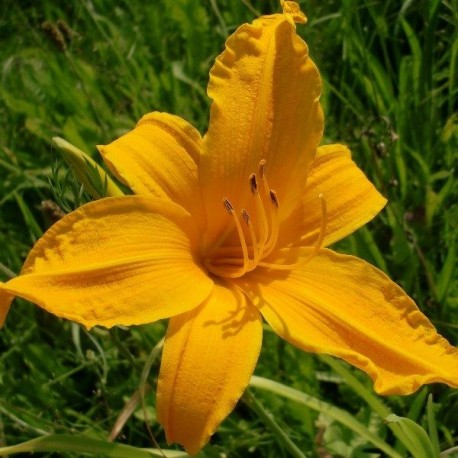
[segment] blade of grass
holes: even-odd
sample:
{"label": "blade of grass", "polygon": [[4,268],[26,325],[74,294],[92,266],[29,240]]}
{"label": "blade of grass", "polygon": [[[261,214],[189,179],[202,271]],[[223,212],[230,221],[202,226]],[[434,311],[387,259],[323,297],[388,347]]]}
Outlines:
{"label": "blade of grass", "polygon": [[26,224],[34,241],[40,238],[43,232],[35,218],[32,212],[29,208],[20,194],[14,193],[15,199],[20,209]]}
{"label": "blade of grass", "polygon": [[427,405],[427,411],[428,427],[429,437],[435,453],[437,457],[440,455],[440,449],[436,422],[435,418],[433,400],[431,393],[428,398]]}
{"label": "blade of grass", "polygon": [[358,421],[349,413],[332,405],[318,399],[314,397],[274,381],[261,377],[253,376],[250,381],[249,387],[266,390],[293,401],[306,407],[325,414],[339,422],[358,434],[365,439],[384,452],[387,456],[395,458],[401,458],[402,456],[365,426]]}
{"label": "blade of grass", "polygon": [[187,457],[188,453],[170,450],[144,449],[117,443],[112,443],[97,439],[85,436],[59,435],[49,435],[30,440],[16,445],[0,448],[0,456],[4,456],[18,453],[49,452],[63,452],[82,453],[92,455],[102,454],[107,457],[122,458],[140,458],[163,457],[174,458]]}
{"label": "blade of grass", "polygon": [[[339,361],[327,355],[319,355],[319,358],[336,372],[352,390],[366,402],[374,412],[378,414],[381,418],[385,418],[392,414],[391,410],[374,394],[368,389]],[[410,439],[397,422],[387,423],[393,433],[407,449],[410,444]]]}
{"label": "blade of grass", "polygon": [[456,241],[457,240],[453,239],[448,248],[448,252],[443,267],[438,276],[437,281],[437,297],[440,302],[444,300],[454,275],[457,262],[456,261]]}
{"label": "blade of grass", "polygon": [[248,389],[242,397],[247,404],[269,428],[273,432],[274,436],[283,449],[288,451],[292,457],[299,458],[304,458],[306,457],[290,438],[277,422],[276,422],[274,418],[262,405]]}
{"label": "blade of grass", "polygon": [[398,424],[406,436],[406,446],[414,458],[438,458],[438,455],[434,453],[434,448],[427,434],[421,426],[409,419],[400,417],[394,414],[390,414],[385,420],[388,424],[393,423]]}

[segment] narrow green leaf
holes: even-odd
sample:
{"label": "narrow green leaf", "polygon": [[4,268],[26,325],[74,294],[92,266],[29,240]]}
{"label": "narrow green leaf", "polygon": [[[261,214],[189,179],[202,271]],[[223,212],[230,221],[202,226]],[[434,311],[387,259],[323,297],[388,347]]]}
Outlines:
{"label": "narrow green leaf", "polygon": [[[389,408],[371,391],[364,386],[345,366],[345,365],[336,359],[327,355],[319,355],[321,360],[332,368],[336,373],[340,375],[345,383],[359,396],[368,404],[370,408],[382,418],[387,417],[391,412]],[[394,434],[402,444],[406,447],[409,440],[404,431],[400,428],[398,424],[392,423],[388,425]]]}
{"label": "narrow green leaf", "polygon": [[445,298],[452,279],[455,272],[455,268],[457,264],[456,259],[456,241],[457,240],[453,239],[448,248],[448,252],[443,267],[441,271],[438,275],[437,282],[437,292],[439,301],[441,301]]}
{"label": "narrow green leaf", "polygon": [[454,40],[451,50],[450,55],[449,73],[448,82],[448,90],[449,94],[448,101],[448,110],[450,117],[455,111],[454,106],[454,102],[456,99],[455,94],[456,88],[457,72],[458,50],[458,40]]}
{"label": "narrow green leaf", "polygon": [[414,31],[410,25],[405,19],[401,18],[401,24],[408,41],[411,50],[412,56],[412,68],[413,84],[409,93],[413,97],[415,101],[415,105],[418,106],[420,102],[420,86],[422,66],[422,52],[420,44],[416,35]]}
{"label": "narrow green leaf", "polygon": [[434,411],[433,398],[431,393],[428,398],[427,407],[428,430],[431,443],[434,449],[435,456],[440,456],[440,448]]}
{"label": "narrow green leaf", "polygon": [[456,453],[458,453],[458,446],[454,446],[456,447],[453,447],[444,451],[440,454],[440,458],[442,458],[450,456]]}
{"label": "narrow green leaf", "polygon": [[401,458],[400,454],[387,444],[379,437],[358,421],[352,415],[347,412],[312,396],[268,379],[256,376],[252,376],[249,385],[253,388],[257,388],[266,390],[293,401],[304,406],[322,413],[330,417],[344,425],[361,436],[384,452],[388,457]]}
{"label": "narrow green leaf", "polygon": [[388,268],[382,253],[381,253],[373,236],[371,231],[368,230],[367,227],[361,227],[358,233],[363,240],[367,249],[370,253],[373,258],[376,265],[378,267],[385,272],[388,273]]}
{"label": "narrow green leaf", "polygon": [[275,420],[274,418],[263,406],[249,390],[247,390],[244,395],[243,399],[247,404],[271,430],[274,436],[283,449],[288,451],[292,457],[299,458],[306,458],[306,457],[297,446],[293,443],[288,435]]}
{"label": "narrow green leaf", "polygon": [[84,436],[62,435],[49,435],[30,440],[16,445],[0,448],[0,456],[12,455],[17,453],[38,452],[65,452],[82,453],[91,455],[102,454],[103,456],[119,458],[144,458],[159,457],[174,458],[187,457],[188,453],[177,451],[169,450],[147,449],[135,447],[117,443],[112,443],[102,440]]}
{"label": "narrow green leaf", "polygon": [[398,416],[394,414],[391,414],[384,419],[388,424],[393,423],[398,424],[405,433],[408,439],[409,440],[404,443],[414,458],[437,458],[438,456],[432,443],[424,429],[419,425],[410,419]]}
{"label": "narrow green leaf", "polygon": [[20,194],[14,192],[14,196],[22,214],[27,227],[29,228],[31,236],[35,241],[42,236],[43,232],[31,211]]}

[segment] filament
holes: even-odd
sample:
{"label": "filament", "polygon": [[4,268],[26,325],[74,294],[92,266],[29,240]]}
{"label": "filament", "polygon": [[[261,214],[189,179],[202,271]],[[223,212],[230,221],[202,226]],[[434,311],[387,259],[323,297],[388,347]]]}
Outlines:
{"label": "filament", "polygon": [[254,173],[250,175],[249,181],[250,179],[251,190],[255,198],[256,210],[256,214],[258,223],[258,227],[260,235],[260,251],[262,254],[262,248],[267,241],[268,233],[268,224],[267,217],[263,202],[259,191],[256,176]]}
{"label": "filament", "polygon": [[[222,201],[224,208],[232,218],[233,225],[228,225],[226,229],[211,250],[207,251],[208,257],[204,260],[204,264],[208,271],[216,275],[227,278],[237,278],[255,269],[258,265],[266,267],[279,268],[289,268],[291,267],[265,263],[261,261],[272,252],[276,245],[279,234],[279,219],[278,214],[279,202],[276,192],[269,187],[266,176],[265,169],[266,161],[261,159],[258,169],[259,182],[257,175],[253,172],[249,177],[249,186],[253,199],[252,203],[255,213],[255,222],[245,208],[239,213],[226,196]],[[234,224],[239,243],[235,246],[221,246],[229,234],[234,231]],[[321,246],[324,235],[316,242]]]}
{"label": "filament", "polygon": [[306,257],[302,260],[296,263],[290,264],[277,264],[273,263],[259,262],[258,265],[264,267],[280,270],[291,270],[305,265],[317,255],[323,244],[324,239],[326,234],[327,220],[327,207],[325,198],[323,193],[320,193],[318,197],[320,199],[321,207],[321,221],[320,230],[317,238],[311,250]]}
{"label": "filament", "polygon": [[269,195],[271,202],[269,215],[270,217],[270,226],[272,229],[271,233],[263,251],[264,257],[271,253],[273,249],[274,249],[278,239],[279,231],[278,209],[279,205],[278,199],[274,190],[269,190]]}
{"label": "filament", "polygon": [[251,266],[254,270],[259,261],[260,255],[257,244],[257,239],[251,219],[249,215],[245,209],[242,210],[242,215],[249,230],[252,244],[251,244],[253,252],[253,260],[251,264]]}

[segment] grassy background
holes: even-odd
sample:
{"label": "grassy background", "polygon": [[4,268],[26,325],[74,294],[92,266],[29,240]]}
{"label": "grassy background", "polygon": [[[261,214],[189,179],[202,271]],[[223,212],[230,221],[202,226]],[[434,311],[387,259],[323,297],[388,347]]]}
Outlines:
{"label": "grassy background", "polygon": [[[156,0],[145,3],[138,1],[79,0],[72,2],[3,0],[0,9],[0,280],[19,271],[26,253],[51,222],[42,210],[41,201],[54,198],[50,183],[53,159],[52,136],[61,136],[95,157],[95,144],[107,143],[131,128],[143,113],[154,110],[171,112],[186,118],[204,132],[208,121],[209,105],[205,90],[209,69],[229,33],[259,14],[279,11],[278,1],[222,0]],[[324,78],[323,103],[327,121],[324,142],[342,141],[350,145],[357,163],[390,201],[385,211],[373,222],[341,243],[338,250],[358,255],[383,269],[409,292],[443,335],[456,344],[458,340],[458,286],[456,270],[456,237],[458,226],[458,195],[456,176],[458,139],[457,36],[458,8],[456,0],[404,1],[349,0],[324,2],[310,0],[301,2],[310,24],[299,28]],[[0,445],[10,445],[49,433],[85,434],[95,438],[107,438],[126,401],[136,392],[144,365],[165,330],[165,323],[108,331],[97,328],[89,333],[74,324],[60,320],[23,301],[17,300],[0,335]],[[268,333],[256,373],[296,388],[345,409],[402,453],[406,452],[374,412],[329,364],[319,357],[302,353]],[[373,456],[365,441],[323,413],[317,413],[271,395],[260,394],[258,399],[274,416],[279,425],[308,456],[362,457]],[[243,401],[225,422],[201,455],[211,457],[288,456],[264,421]],[[432,392],[441,450],[456,443],[458,431],[458,392],[439,385],[424,388],[410,397],[386,397],[385,402],[397,413],[425,425],[426,397]],[[144,420],[145,412],[137,407],[117,440],[137,446],[152,446]],[[152,366],[146,415],[154,420],[154,388],[160,360],[154,360]],[[154,421],[150,421],[153,436],[164,446],[162,431]],[[350,370],[364,386],[372,388],[365,374]]]}

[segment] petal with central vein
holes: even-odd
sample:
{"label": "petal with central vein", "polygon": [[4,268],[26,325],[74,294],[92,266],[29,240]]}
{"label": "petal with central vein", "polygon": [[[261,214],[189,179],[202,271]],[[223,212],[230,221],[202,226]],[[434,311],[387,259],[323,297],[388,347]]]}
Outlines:
{"label": "petal with central vein", "polygon": [[164,427],[168,443],[175,442],[182,444],[190,454],[195,454],[205,445],[218,426],[233,409],[246,387],[254,370],[259,355],[262,338],[262,323],[261,316],[256,308],[247,304],[244,296],[241,292],[216,284],[210,297],[201,307],[171,319],[166,337],[158,385],[157,400],[157,418]]}
{"label": "petal with central vein", "polygon": [[323,117],[319,101],[321,82],[317,68],[309,57],[307,46],[295,32],[295,27],[288,15],[278,14],[259,18],[251,24],[242,25],[226,42],[226,49],[217,59],[210,73],[208,93],[213,100],[209,128],[204,138],[204,147],[201,159],[200,177],[204,194],[209,226],[209,238],[214,238],[223,231],[225,223],[221,201],[226,196],[237,209],[250,208],[248,179],[251,173],[257,171],[260,160],[266,159],[266,173],[271,187],[276,191],[280,201],[280,219],[289,213],[304,189],[308,169],[313,160],[322,135]]}
{"label": "petal with central vein", "polygon": [[202,144],[202,139],[199,132],[191,125],[180,117],[164,113],[154,112],[146,115],[139,121],[135,129],[108,145],[97,147],[113,173],[133,190],[135,194],[169,199],[183,207],[195,216],[197,221],[201,221],[201,200],[198,182],[198,174],[197,170]]}
{"label": "petal with central vein", "polygon": [[326,229],[323,246],[327,246],[347,236],[371,220],[386,205],[386,200],[376,189],[352,160],[350,152],[344,145],[335,144],[318,147],[317,156],[312,164],[304,194],[300,199],[299,204],[286,220],[282,222],[278,246],[283,247],[291,244],[303,246],[313,245],[319,234],[323,217],[320,194],[323,194],[326,204]]}
{"label": "petal with central vein", "polygon": [[[287,274],[257,269],[247,279],[248,283],[242,286],[245,292],[253,301],[277,334],[304,351],[330,354],[340,358],[368,373],[375,383],[375,390],[382,394],[410,394],[426,383],[439,382],[458,388],[458,349],[452,346],[442,337],[401,288],[394,283],[382,272],[360,259],[323,249],[311,262]],[[251,289],[256,282],[259,288]]]}
{"label": "petal with central vein", "polygon": [[0,292],[20,296],[37,304],[56,315],[82,323],[85,327],[142,324],[183,313],[201,304],[211,292],[213,283],[195,261],[198,240],[198,236],[191,217],[184,209],[168,201],[138,196],[125,196],[117,198],[106,198],[85,205],[66,216],[48,230],[31,251],[26,261],[21,275],[0,286]]}

